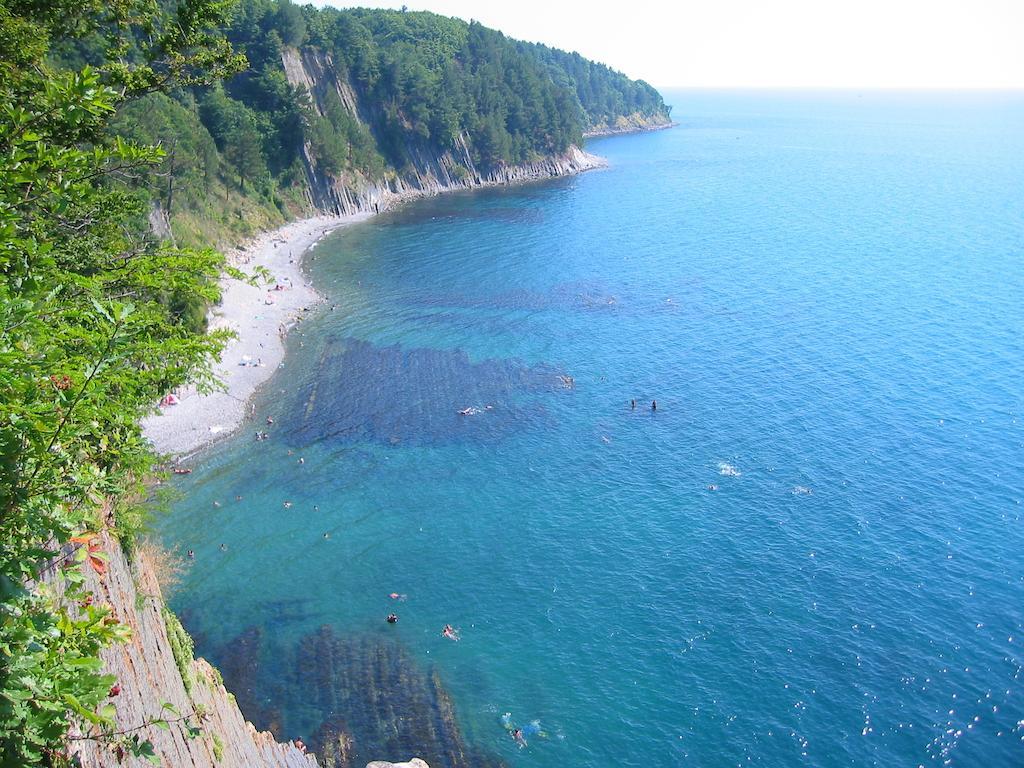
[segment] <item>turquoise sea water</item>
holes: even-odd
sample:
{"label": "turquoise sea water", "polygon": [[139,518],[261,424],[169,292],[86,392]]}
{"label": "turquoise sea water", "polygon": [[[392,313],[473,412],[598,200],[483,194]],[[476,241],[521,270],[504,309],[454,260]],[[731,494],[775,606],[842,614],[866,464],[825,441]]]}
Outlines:
{"label": "turquoise sea water", "polygon": [[[197,554],[174,600],[203,653],[220,665],[259,725],[308,740],[327,716],[372,717],[371,712],[337,712],[290,681],[289,653],[323,624],[369,648],[400,648],[413,674],[437,672],[467,741],[511,766],[1020,766],[1024,755],[1024,94],[684,93],[666,94],[681,125],[674,130],[593,141],[587,148],[610,159],[610,168],[574,178],[422,201],[337,234],[317,247],[308,268],[328,302],[290,338],[285,366],[257,400],[258,422],[197,460],[180,501],[157,524],[164,541]],[[517,725],[538,719],[547,734],[520,750],[501,724],[506,711]],[[362,758],[408,759],[415,753],[363,740],[355,746]],[[256,657],[238,662],[239,636],[256,626],[261,645]],[[267,443],[251,439],[267,414],[275,420]],[[458,644],[439,636],[445,622],[462,631]]]}

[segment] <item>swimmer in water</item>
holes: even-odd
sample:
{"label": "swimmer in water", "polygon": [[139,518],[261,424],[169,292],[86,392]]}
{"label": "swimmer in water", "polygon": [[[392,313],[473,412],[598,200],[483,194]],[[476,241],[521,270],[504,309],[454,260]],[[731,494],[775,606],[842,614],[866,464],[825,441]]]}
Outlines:
{"label": "swimmer in water", "polygon": [[636,403],[635,399],[631,399],[630,404],[631,409],[635,409],[636,405]]}
{"label": "swimmer in water", "polygon": [[547,738],[547,734],[542,729],[539,720],[535,720],[522,726],[517,726],[512,720],[512,716],[510,712],[505,712],[501,718],[501,722],[504,728],[518,745],[524,749],[527,745],[526,736],[538,736],[542,738]]}
{"label": "swimmer in water", "polygon": [[656,400],[653,400],[651,405],[651,409],[652,411],[656,411],[657,409],[657,405]]}
{"label": "swimmer in water", "polygon": [[446,624],[443,629],[442,634],[444,637],[452,640],[458,642],[459,638],[459,634],[450,624]]}
{"label": "swimmer in water", "polygon": [[397,623],[398,619],[397,614],[391,613],[386,617],[386,621],[391,624]]}

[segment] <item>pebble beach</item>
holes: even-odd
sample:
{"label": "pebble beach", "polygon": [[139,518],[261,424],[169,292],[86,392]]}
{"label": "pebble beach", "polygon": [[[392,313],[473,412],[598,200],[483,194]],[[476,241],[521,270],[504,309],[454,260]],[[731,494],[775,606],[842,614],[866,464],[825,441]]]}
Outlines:
{"label": "pebble beach", "polygon": [[284,336],[321,300],[302,270],[302,258],[324,236],[334,230],[368,218],[370,213],[341,217],[319,216],[288,223],[278,229],[258,235],[240,247],[227,252],[229,263],[249,274],[263,267],[270,278],[257,280],[257,285],[231,278],[223,279],[221,303],[211,310],[209,320],[210,330],[227,328],[236,333],[213,368],[222,388],[212,393],[201,394],[192,386],[173,392],[176,403],[160,405],[159,411],[142,422],[143,431],[158,453],[183,457],[229,435],[250,415],[250,401],[260,386],[284,365]]}

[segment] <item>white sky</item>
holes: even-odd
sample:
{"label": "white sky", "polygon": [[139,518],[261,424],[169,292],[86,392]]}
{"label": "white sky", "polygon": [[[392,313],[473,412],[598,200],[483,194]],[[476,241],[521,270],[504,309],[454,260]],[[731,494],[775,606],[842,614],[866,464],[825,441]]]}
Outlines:
{"label": "white sky", "polygon": [[[410,10],[428,10],[445,15],[477,20],[512,37],[575,51],[658,86],[743,87],[941,88],[1024,88],[1024,0],[675,0],[593,0],[589,2],[543,0],[405,0]],[[400,8],[404,3],[363,0],[362,7]],[[340,0],[314,0],[314,4],[342,7],[354,4]]]}

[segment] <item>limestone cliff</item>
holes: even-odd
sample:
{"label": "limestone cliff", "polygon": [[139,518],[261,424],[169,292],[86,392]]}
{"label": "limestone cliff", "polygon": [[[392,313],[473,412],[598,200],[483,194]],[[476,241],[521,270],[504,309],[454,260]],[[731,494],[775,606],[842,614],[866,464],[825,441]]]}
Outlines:
{"label": "limestone cliff", "polygon": [[[369,178],[363,174],[348,172],[339,177],[322,172],[308,142],[304,145],[302,153],[307,179],[310,205],[322,212],[343,215],[361,212],[380,212],[399,201],[438,194],[447,191],[508,184],[569,175],[605,165],[603,160],[571,145],[566,152],[518,165],[508,165],[486,170],[477,169],[464,137],[460,137],[455,149],[438,155],[423,144],[410,143],[406,148],[411,161],[403,172],[387,172],[382,178]],[[282,53],[283,66],[290,84],[309,93],[313,106],[322,113],[328,88],[337,94],[343,106],[354,119],[366,126],[367,120],[354,88],[335,66],[330,54],[312,49],[285,48]]]}

